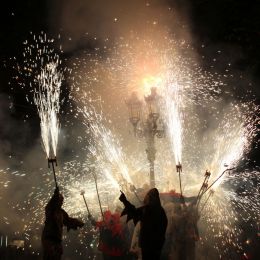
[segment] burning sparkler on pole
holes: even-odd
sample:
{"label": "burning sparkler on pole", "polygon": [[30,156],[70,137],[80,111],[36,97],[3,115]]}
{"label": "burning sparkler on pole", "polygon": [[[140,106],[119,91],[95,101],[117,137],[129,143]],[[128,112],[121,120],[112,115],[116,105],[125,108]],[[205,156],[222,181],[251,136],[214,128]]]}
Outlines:
{"label": "burning sparkler on pole", "polygon": [[183,194],[181,177],[182,169],[182,136],[183,132],[182,127],[182,119],[181,108],[182,102],[181,87],[176,79],[177,77],[170,72],[167,72],[165,76],[164,86],[163,89],[163,93],[165,101],[165,111],[164,111],[166,119],[167,124],[167,128],[171,146],[172,152],[174,154],[176,166],[176,172],[178,173],[180,190],[181,197]]}
{"label": "burning sparkler on pole", "polygon": [[58,141],[59,125],[57,114],[59,113],[60,105],[59,101],[60,97],[60,89],[63,78],[63,75],[58,69],[59,60],[57,60],[49,63],[43,68],[40,73],[35,80],[39,87],[39,89],[35,90],[34,97],[34,101],[37,107],[40,119],[41,132],[43,147],[47,157],[48,163],[48,167],[52,166],[53,174],[54,176],[55,186],[58,187],[58,185],[56,177],[55,166],[57,166],[57,157],[56,159]]}
{"label": "burning sparkler on pole", "polygon": [[[66,68],[59,68],[61,61],[58,53],[54,52],[55,48],[53,45],[54,39],[49,39],[44,32],[41,32],[39,36],[33,35],[33,42],[26,41],[24,42],[25,48],[23,54],[24,57],[23,66],[18,66],[18,72],[22,74],[25,78],[29,77],[31,81],[30,86],[32,89],[34,102],[37,107],[40,120],[41,135],[43,148],[47,158],[49,169],[52,165],[53,176],[54,175],[55,186],[58,187],[56,176],[55,167],[57,164],[57,151],[59,128],[59,123],[58,116],[60,108],[60,98],[61,86]],[[22,87],[26,83],[21,83]]]}

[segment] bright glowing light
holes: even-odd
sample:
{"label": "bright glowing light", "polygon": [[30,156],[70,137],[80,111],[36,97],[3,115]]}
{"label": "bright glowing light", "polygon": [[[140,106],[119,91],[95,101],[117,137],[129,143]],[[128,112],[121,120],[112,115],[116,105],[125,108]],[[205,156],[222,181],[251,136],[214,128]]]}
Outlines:
{"label": "bright glowing light", "polygon": [[149,95],[152,87],[157,87],[155,88],[159,89],[162,83],[162,78],[159,76],[153,76],[149,75],[147,76],[142,79],[143,93],[145,95]]}

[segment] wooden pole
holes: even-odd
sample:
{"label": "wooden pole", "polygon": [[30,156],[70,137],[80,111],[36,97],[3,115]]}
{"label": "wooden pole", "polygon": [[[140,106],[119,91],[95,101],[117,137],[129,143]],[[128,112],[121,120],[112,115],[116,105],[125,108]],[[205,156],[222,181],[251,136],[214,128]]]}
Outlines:
{"label": "wooden pole", "polygon": [[95,173],[92,173],[94,178],[96,189],[98,200],[101,213],[103,219],[104,221],[104,216],[101,204],[99,193],[98,189],[96,176]]}

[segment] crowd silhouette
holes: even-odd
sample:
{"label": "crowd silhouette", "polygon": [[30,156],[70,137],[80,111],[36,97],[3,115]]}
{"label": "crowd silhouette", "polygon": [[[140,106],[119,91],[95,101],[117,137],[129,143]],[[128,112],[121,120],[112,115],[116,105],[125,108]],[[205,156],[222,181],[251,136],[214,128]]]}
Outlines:
{"label": "crowd silhouette", "polygon": [[[198,211],[196,205],[196,198],[185,198],[181,195],[172,191],[168,193],[161,193],[155,188],[149,189],[144,185],[145,189],[139,189],[139,195],[141,199],[136,200],[137,194],[133,196],[129,193],[129,197],[136,204],[142,201],[142,205],[138,207],[134,206],[127,198],[125,194],[121,191],[119,198],[125,209],[117,208],[115,212],[108,210],[102,212],[102,220],[97,220],[89,213],[87,220],[99,234],[99,238],[98,249],[101,253],[102,259],[107,260],[117,259],[136,260],[195,260],[196,243],[199,239],[199,234],[197,224],[199,217]],[[70,217],[62,207],[64,199],[57,186],[53,195],[45,207],[45,222],[42,234],[42,248],[44,260],[58,260],[62,258],[63,250],[62,244],[63,228],[66,225],[67,231],[80,228],[85,225],[81,220]]]}

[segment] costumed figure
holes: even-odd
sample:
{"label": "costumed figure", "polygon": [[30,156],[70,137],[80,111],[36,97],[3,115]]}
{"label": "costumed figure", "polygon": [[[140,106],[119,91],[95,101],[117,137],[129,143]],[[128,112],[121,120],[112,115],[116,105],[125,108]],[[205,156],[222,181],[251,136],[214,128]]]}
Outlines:
{"label": "costumed figure", "polygon": [[62,240],[63,226],[66,226],[68,231],[72,229],[76,230],[79,227],[83,227],[84,223],[78,219],[69,217],[66,211],[62,207],[63,201],[64,199],[62,195],[59,191],[59,189],[57,186],[52,197],[45,208],[45,223],[42,234],[43,258],[45,260],[60,260],[63,252],[62,244]]}
{"label": "costumed figure", "polygon": [[158,189],[154,188],[149,190],[144,199],[144,206],[137,208],[128,201],[124,193],[121,194],[119,200],[124,204],[125,208],[122,213],[121,216],[127,215],[127,221],[133,219],[135,225],[140,220],[140,228],[139,245],[141,249],[142,253],[142,260],[159,260],[161,255],[161,251],[165,240],[165,234],[167,226],[167,218],[164,210],[161,205]]}

